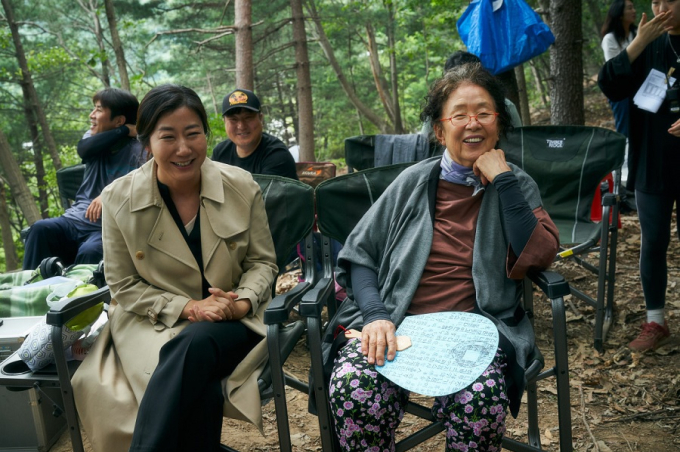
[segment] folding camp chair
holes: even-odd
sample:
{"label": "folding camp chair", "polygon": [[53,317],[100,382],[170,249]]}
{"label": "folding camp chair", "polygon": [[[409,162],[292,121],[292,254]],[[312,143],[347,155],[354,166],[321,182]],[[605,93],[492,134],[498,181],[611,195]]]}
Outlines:
{"label": "folding camp chair", "polygon": [[421,134],[407,134],[405,135],[365,135],[352,137],[345,139],[345,158],[348,168],[348,172],[359,171],[376,167],[423,160],[432,156],[441,154],[443,148],[435,143],[429,143],[427,137]]}
{"label": "folding camp chair", "polygon": [[[338,450],[334,432],[328,399],[328,384],[324,376],[321,346],[323,334],[321,316],[324,305],[333,303],[333,273],[327,251],[331,237],[343,243],[361,217],[378,198],[392,181],[410,164],[400,164],[361,171],[336,177],[319,185],[315,191],[317,212],[317,224],[323,236],[324,256],[323,273],[316,286],[304,296],[300,306],[300,314],[307,319],[308,337],[312,362],[312,375],[315,404],[312,408],[318,413],[323,451]],[[543,272],[531,276],[531,280],[539,286],[550,300],[552,306],[555,364],[543,372],[544,360],[540,350],[536,348],[525,371],[528,414],[527,443],[521,443],[506,437],[503,441],[503,448],[518,451],[541,451],[538,417],[537,382],[552,376],[556,377],[559,424],[560,447],[563,452],[572,450],[566,330],[566,320],[563,297],[570,292],[568,286],[561,276],[553,272]],[[444,430],[444,426],[433,417],[428,407],[409,402],[406,412],[431,421],[428,426],[397,443],[396,450],[401,451],[410,449]],[[524,281],[524,307],[533,323],[533,298],[531,282]]]}
{"label": "folding camp chair", "polygon": [[[598,276],[597,292],[594,297],[571,285],[571,294],[595,308],[594,347],[601,352],[608,331],[613,321],[613,315],[619,206],[618,183],[614,183],[614,192],[605,194],[602,199],[602,222],[596,223],[591,220],[591,207],[596,189],[604,177],[613,171],[619,172],[624,159],[625,147],[625,136],[603,128],[576,126],[537,126],[517,128],[500,143],[507,159],[526,171],[538,184],[545,209],[559,229],[561,248],[555,260],[571,259]],[[587,261],[589,253],[597,253],[598,264]]]}
{"label": "folding camp chair", "polygon": [[[267,341],[270,359],[258,382],[263,402],[274,397],[281,450],[290,451],[291,447],[285,393],[286,384],[303,392],[308,393],[308,385],[283,373],[282,365],[304,332],[305,325],[301,320],[284,326],[293,307],[297,305],[303,294],[312,287],[315,275],[311,233],[314,220],[313,188],[298,181],[281,177],[256,175],[255,179],[260,184],[274,241],[279,268],[284,268],[286,260],[298,243],[305,239],[305,275],[307,279],[288,292],[274,298],[265,313],[264,320],[267,325]],[[107,286],[99,290],[87,295],[62,301],[47,313],[47,323],[52,326],[52,339],[55,352],[56,365],[37,372],[31,372],[15,353],[0,364],[0,385],[13,389],[30,388],[59,388],[64,401],[52,401],[66,416],[74,452],[83,452],[83,446],[70,379],[80,362],[74,361],[66,362],[61,333],[62,326],[79,313],[101,302],[108,302],[111,297]],[[222,449],[229,451],[234,450],[223,444]]]}
{"label": "folding camp chair", "polygon": [[[56,174],[60,200],[63,209],[65,210],[69,208],[75,200],[75,197],[84,177],[85,164],[79,164],[62,168],[57,171]],[[20,231],[20,237],[23,242],[27,236],[30,226],[28,226]]]}
{"label": "folding camp chair", "polygon": [[70,207],[82,183],[85,171],[85,164],[79,164],[62,168],[56,172],[57,182],[62,208],[66,209]]}

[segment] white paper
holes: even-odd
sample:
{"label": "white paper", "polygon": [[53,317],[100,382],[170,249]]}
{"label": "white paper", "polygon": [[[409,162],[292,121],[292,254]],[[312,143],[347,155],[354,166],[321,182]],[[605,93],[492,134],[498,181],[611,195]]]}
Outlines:
{"label": "white paper", "polygon": [[[635,105],[636,105],[641,109],[654,113],[656,113],[665,99],[667,87],[665,74],[660,71],[652,68],[646,79],[636,94],[633,100]],[[675,78],[671,77],[670,80],[670,85],[672,87],[676,80]]]}
{"label": "white paper", "polygon": [[468,386],[484,372],[495,356],[499,338],[497,329],[492,321],[481,315],[464,312],[445,312],[411,316],[406,317],[396,332],[396,336],[407,336],[411,338],[412,346],[402,351],[398,351],[393,361],[385,361],[385,366],[376,366],[376,370],[390,380],[409,391],[428,396],[441,396],[455,393]]}

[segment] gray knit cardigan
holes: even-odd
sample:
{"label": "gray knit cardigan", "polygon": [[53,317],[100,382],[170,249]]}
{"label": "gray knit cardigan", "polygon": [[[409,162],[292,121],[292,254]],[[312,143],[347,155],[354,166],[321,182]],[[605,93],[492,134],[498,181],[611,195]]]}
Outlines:
{"label": "gray knit cardigan", "polygon": [[[346,328],[362,329],[363,319],[359,308],[353,299],[349,271],[350,264],[354,263],[375,269],[378,275],[380,295],[393,322],[398,326],[404,318],[420,280],[430,253],[433,237],[433,210],[441,157],[433,157],[406,169],[388,188],[363,217],[349,236],[338,258],[339,272],[337,276],[339,283],[347,288],[350,296],[341,305],[337,313],[331,321],[323,345],[325,363],[335,358],[330,356],[333,333],[339,324]],[[509,364],[522,370],[522,381],[515,381],[514,399],[521,396],[524,388],[523,371],[535,346],[534,332],[529,320],[520,309],[521,293],[519,281],[508,278],[506,265],[509,249],[503,228],[498,192],[490,183],[485,190],[478,218],[473,253],[472,275],[477,297],[477,311],[493,321],[502,336],[506,338],[514,349],[514,363]],[[509,163],[519,182],[520,188],[532,210],[542,205],[537,185],[524,171]],[[520,401],[511,404],[511,410],[515,416]]]}

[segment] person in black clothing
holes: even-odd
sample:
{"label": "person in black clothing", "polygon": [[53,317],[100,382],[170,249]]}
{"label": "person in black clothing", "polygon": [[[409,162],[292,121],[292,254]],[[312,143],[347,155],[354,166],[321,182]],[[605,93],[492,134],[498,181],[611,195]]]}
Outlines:
{"label": "person in black clothing", "polygon": [[236,166],[246,170],[253,174],[265,174],[282,176],[298,180],[295,162],[291,154],[283,142],[277,138],[263,131],[263,116],[260,102],[256,95],[251,91],[243,89],[237,89],[223,98],[222,112],[228,139],[218,144],[213,151],[212,160]]}
{"label": "person in black clothing", "polygon": [[85,166],[85,173],[74,203],[62,216],[38,221],[31,226],[26,239],[23,268],[27,270],[35,269],[46,257],[59,257],[64,265],[77,264],[97,264],[102,260],[101,213],[102,209],[100,194],[103,188],[119,177],[139,167],[143,160],[141,144],[137,143],[135,126],[138,102],[134,95],[124,90],[108,88],[96,93],[93,97],[94,108],[89,117],[91,127],[78,144],[77,151]]}
{"label": "person in black clothing", "polygon": [[674,70],[677,78],[680,72],[680,0],[653,0],[652,9],[655,17],[648,21],[644,12],[635,37],[628,47],[618,55],[606,62],[599,74],[598,83],[604,94],[613,101],[630,98],[630,155],[627,188],[635,192],[641,231],[640,274],[647,312],[647,317],[637,338],[630,343],[629,347],[637,352],[656,348],[671,335],[665,317],[665,296],[667,284],[667,267],[666,256],[671,234],[671,220],[673,205],[680,200],[680,179],[676,176],[680,163],[680,110],[677,106],[678,83],[667,83],[666,98],[656,113],[639,108],[632,100],[651,71],[656,70],[665,75]]}

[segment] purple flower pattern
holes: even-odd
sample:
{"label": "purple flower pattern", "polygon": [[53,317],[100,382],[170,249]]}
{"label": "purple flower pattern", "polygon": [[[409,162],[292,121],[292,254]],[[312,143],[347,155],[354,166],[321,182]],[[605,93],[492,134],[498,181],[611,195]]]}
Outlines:
{"label": "purple flower pattern", "polygon": [[[360,342],[352,339],[339,353],[336,358],[329,388],[330,403],[335,423],[335,429],[342,449],[349,451],[393,452],[395,448],[395,432],[404,415],[404,409],[409,397],[409,392],[387,380],[370,365],[360,351]],[[504,376],[506,357],[499,349],[494,360],[484,373],[471,385],[455,394],[435,398],[431,413],[443,422],[446,428],[446,451],[501,451],[501,443],[505,428],[505,420],[509,403]]]}

